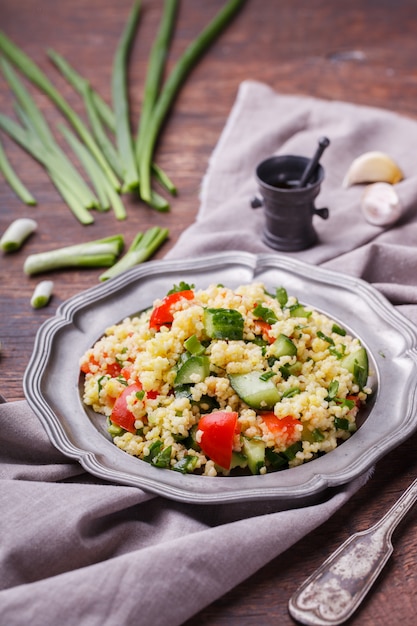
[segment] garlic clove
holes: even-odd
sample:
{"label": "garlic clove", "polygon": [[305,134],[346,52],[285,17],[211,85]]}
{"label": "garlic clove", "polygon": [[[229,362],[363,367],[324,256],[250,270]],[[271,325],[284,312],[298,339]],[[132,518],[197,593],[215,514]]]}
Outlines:
{"label": "garlic clove", "polygon": [[367,221],[372,224],[380,226],[389,225],[395,222],[401,216],[401,206],[399,198],[392,184],[384,182],[378,182],[367,186],[361,200],[361,211]]}
{"label": "garlic clove", "polygon": [[394,160],[385,153],[378,151],[371,151],[363,154],[358,157],[352,162],[344,179],[342,184],[345,188],[355,184],[363,183],[384,182],[394,184],[398,182],[404,178],[403,173]]}

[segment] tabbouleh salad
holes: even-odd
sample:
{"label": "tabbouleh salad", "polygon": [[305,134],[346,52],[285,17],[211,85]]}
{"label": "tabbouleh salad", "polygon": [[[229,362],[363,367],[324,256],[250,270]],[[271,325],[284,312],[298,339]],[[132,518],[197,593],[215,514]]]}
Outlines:
{"label": "tabbouleh salad", "polygon": [[103,337],[81,357],[80,366],[84,378],[83,402],[107,418],[109,434],[118,448],[156,467],[209,476],[249,473],[260,474],[294,467],[331,451],[355,432],[357,413],[371,392],[368,386],[368,355],[360,342],[327,316],[300,303],[281,287],[270,294],[262,283],[247,284],[234,289],[214,284],[203,290],[181,282],[162,298],[155,301],[152,308],[108,328]]}

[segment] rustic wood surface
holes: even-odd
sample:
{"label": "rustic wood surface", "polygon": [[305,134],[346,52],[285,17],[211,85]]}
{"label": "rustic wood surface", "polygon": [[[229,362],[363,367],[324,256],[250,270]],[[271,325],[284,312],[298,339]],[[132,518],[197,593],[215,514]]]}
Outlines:
{"label": "rustic wood surface", "polygon": [[[309,95],[381,107],[417,118],[416,20],[417,4],[414,0],[341,0],[332,3],[327,0],[248,0],[242,12],[195,68],[176,101],[158,146],[157,159],[178,185],[179,195],[172,200],[170,213],[159,214],[132,198],[125,198],[129,219],[117,223],[112,214],[97,214],[94,225],[81,227],[64,205],[42,168],[2,133],[0,137],[12,162],[39,202],[37,207],[25,207],[1,179],[0,188],[0,233],[15,217],[34,217],[39,225],[38,232],[29,239],[21,252],[0,257],[0,339],[3,345],[0,357],[0,392],[8,401],[23,400],[22,379],[39,325],[53,314],[60,302],[96,284],[100,270],[67,270],[54,273],[54,297],[47,308],[35,311],[30,306],[30,297],[38,278],[27,278],[21,269],[27,254],[121,232],[129,242],[135,232],[156,225],[169,227],[171,237],[155,257],[161,259],[174,244],[182,231],[194,221],[199,203],[199,189],[211,154],[227,118],[241,80],[250,79],[264,81],[282,93]],[[189,621],[186,626],[238,626],[287,625],[294,623],[287,611],[288,599],[302,581],[349,535],[376,522],[417,474],[416,435],[378,463],[372,480],[324,525]],[[0,0],[0,28],[29,54],[49,75],[78,112],[84,117],[83,104],[48,61],[45,50],[50,46],[65,56],[87,77],[106,100],[110,102],[110,76],[114,50],[130,7],[130,0]],[[414,624],[416,612],[417,568],[416,510],[411,512],[394,535],[394,554],[363,605],[349,623],[364,626]],[[129,78],[133,124],[138,119],[148,52],[159,20],[163,0],[144,0],[140,31],[132,51]],[[223,4],[223,0],[182,0],[168,66],[191,39]],[[0,77],[0,111],[13,116],[12,98],[4,80]],[[45,96],[32,90],[45,115],[53,124],[61,117]]]}

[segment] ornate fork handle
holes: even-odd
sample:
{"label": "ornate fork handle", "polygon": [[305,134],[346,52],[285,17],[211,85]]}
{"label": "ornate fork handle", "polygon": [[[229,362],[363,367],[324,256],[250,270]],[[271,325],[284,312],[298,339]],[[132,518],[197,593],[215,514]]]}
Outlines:
{"label": "ornate fork handle", "polygon": [[368,529],[354,534],[346,541],[302,584],[289,601],[289,612],[294,619],[308,626],[333,626],[344,623],[355,611],[375,581],[393,551],[391,539],[394,530],[417,499],[417,478],[380,521]]}

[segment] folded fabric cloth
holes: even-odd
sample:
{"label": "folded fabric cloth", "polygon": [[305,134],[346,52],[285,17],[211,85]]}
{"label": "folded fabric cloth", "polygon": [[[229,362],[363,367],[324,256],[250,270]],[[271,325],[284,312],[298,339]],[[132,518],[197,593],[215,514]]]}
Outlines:
{"label": "folded fabric cloth", "polygon": [[[246,578],[329,518],[368,479],[367,475],[343,487],[324,492],[316,504],[297,509],[282,510],[274,501],[227,505],[190,505],[169,501],[135,488],[110,484],[85,473],[79,464],[65,457],[51,445],[37,417],[24,402],[0,404],[0,493],[1,511],[0,606],[1,622],[10,626],[29,623],[33,626],[129,624],[179,625]],[[258,162],[274,154],[313,155],[319,136],[327,135],[332,141],[322,160],[327,174],[316,205],[330,208],[330,220],[315,222],[320,243],[308,250],[291,254],[295,257],[365,278],[376,286],[411,319],[417,321],[417,278],[415,273],[417,233],[417,180],[412,168],[414,150],[417,140],[417,123],[386,111],[340,103],[278,94],[265,85],[253,82],[242,83],[231,115],[211,159],[202,189],[201,207],[195,221],[166,258],[191,257],[224,250],[271,251],[261,240],[263,213],[250,207],[250,199],[257,191],[254,171]],[[406,179],[396,186],[406,213],[390,230],[373,226],[364,221],[359,211],[360,188],[341,189],[341,182],[351,160],[364,151],[378,149],[388,152],[403,168]]]}

